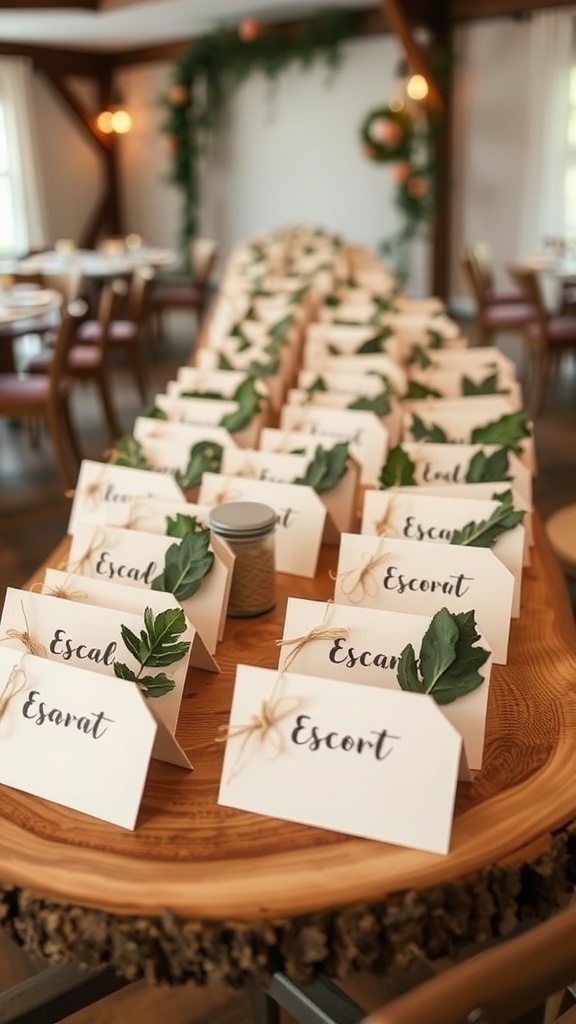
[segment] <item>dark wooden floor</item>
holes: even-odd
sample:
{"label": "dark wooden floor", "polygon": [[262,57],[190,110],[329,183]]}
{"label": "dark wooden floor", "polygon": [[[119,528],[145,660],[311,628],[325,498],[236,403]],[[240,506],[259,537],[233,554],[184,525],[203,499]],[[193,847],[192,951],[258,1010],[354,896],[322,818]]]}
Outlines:
{"label": "dark wooden floor", "polygon": [[[7,586],[21,587],[41,562],[45,560],[66,531],[71,500],[63,496],[46,437],[37,448],[33,448],[23,427],[0,421],[0,607]],[[239,1024],[248,1017],[246,998],[224,990],[186,988],[179,990],[150,989],[139,983],[68,1019],[79,1024],[111,1024],[138,1019],[141,1024],[155,1024],[161,1018],[176,1024],[208,1019],[211,1024]],[[576,501],[576,362],[568,361],[551,389],[545,409],[534,425],[539,472],[535,484],[535,506],[544,520],[559,507]],[[182,319],[171,323],[172,335],[150,353],[151,398],[172,377],[177,366],[187,361],[193,349],[194,325]],[[74,402],[74,413],[86,457],[100,459],[108,443],[97,401],[88,386],[77,391]],[[0,937],[0,991],[31,974],[42,965],[31,963],[25,955]],[[127,372],[119,367],[116,373],[115,396],[121,424],[128,433],[142,405]],[[388,996],[384,980],[361,976],[345,984],[351,996],[368,1009],[376,1008]],[[501,347],[523,370],[523,346],[520,338],[501,339]],[[576,583],[569,583],[576,606]],[[32,339],[25,344],[32,349],[37,342]]]}

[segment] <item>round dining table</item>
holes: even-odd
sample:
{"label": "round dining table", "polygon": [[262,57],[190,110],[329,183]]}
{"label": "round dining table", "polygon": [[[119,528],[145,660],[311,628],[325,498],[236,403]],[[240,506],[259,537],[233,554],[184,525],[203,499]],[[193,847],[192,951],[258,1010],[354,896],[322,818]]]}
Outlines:
{"label": "round dining table", "polygon": [[33,287],[18,289],[8,289],[0,293],[0,372],[13,373],[16,369],[14,346],[16,340],[26,334],[40,334],[57,326],[63,300],[61,294],[53,289]]}
{"label": "round dining table", "polygon": [[[508,662],[492,668],[483,766],[471,782],[459,783],[449,853],[438,855],[221,806],[217,801],[224,746],[215,739],[228,724],[237,663],[276,668],[288,596],[326,601],[332,595],[338,548],[324,545],[314,579],[279,574],[276,608],[252,620],[227,619],[224,637],[216,649],[217,673],[190,668],[175,736],[195,767],[192,773],[152,759],[135,830],[129,831],[6,786],[0,786],[0,910],[5,930],[28,950],[53,962],[112,967],[120,977],[175,985],[187,981],[241,986],[264,983],[275,970],[305,982],[320,971],[336,979],[360,971],[385,972],[423,957],[430,960],[451,956],[550,915],[571,893],[576,867],[576,636],[565,584],[537,516],[530,565],[524,569],[521,617],[512,620]],[[64,539],[47,562],[55,567],[65,562],[70,540]],[[44,575],[42,566],[28,584],[37,589]]]}

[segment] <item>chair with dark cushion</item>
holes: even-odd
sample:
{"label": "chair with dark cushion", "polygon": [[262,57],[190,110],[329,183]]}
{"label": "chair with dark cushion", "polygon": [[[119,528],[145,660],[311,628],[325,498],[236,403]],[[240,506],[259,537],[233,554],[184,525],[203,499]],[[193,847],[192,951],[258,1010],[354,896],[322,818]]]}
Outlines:
{"label": "chair with dark cushion", "polygon": [[[79,342],[77,338],[67,354],[67,370],[71,377],[86,381],[93,381],[97,388],[110,437],[113,443],[122,433],[116,414],[112,398],[111,378],[109,362],[109,331],[111,322],[118,318],[127,296],[128,286],[125,280],[118,279],[104,285],[100,300],[98,322],[99,328],[97,340],[93,343]],[[50,373],[55,350],[47,348],[28,363],[27,370],[30,374],[46,375]]]}
{"label": "chair with dark cushion", "polygon": [[488,345],[493,343],[496,336],[503,333],[522,331],[535,320],[535,309],[525,300],[521,302],[489,301],[489,291],[486,286],[486,280],[478,264],[472,247],[468,247],[464,252],[462,258],[462,267],[476,304],[476,330],[479,345]]}
{"label": "chair with dark cushion", "polygon": [[210,291],[210,279],[217,257],[217,244],[215,240],[206,238],[197,238],[190,243],[189,252],[190,275],[186,279],[159,280],[152,292],[150,300],[150,312],[154,326],[154,336],[161,339],[164,335],[163,315],[171,310],[189,310],[196,314],[197,327],[200,331],[207,307]]}
{"label": "chair with dark cushion", "polygon": [[[79,444],[71,421],[69,401],[73,383],[67,369],[68,355],[73,345],[77,327],[87,310],[86,303],[78,300],[67,307],[61,321],[48,372],[43,375],[0,373],[0,416],[12,419],[27,419],[45,422],[52,442],[64,491],[73,487],[82,457]],[[76,463],[76,473],[72,474],[66,449],[67,439]]]}
{"label": "chair with dark cushion", "polygon": [[547,308],[537,271],[531,267],[520,265],[512,265],[507,268],[511,278],[523,292],[526,300],[535,308],[535,319],[524,327],[534,356],[536,367],[534,392],[531,404],[534,414],[541,412],[544,405],[552,368],[558,365],[562,356],[569,351],[576,352],[576,315],[551,313]]}

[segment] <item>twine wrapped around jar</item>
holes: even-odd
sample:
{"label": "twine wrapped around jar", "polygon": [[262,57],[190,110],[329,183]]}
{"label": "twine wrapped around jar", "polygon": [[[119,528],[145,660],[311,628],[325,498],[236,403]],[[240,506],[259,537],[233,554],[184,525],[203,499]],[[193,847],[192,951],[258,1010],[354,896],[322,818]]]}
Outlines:
{"label": "twine wrapped around jar", "polygon": [[212,509],[209,515],[209,524],[213,533],[228,543],[235,556],[235,560],[227,612],[231,617],[249,617],[262,614],[272,609],[276,603],[275,552],[274,534],[276,523],[276,512],[263,503],[238,501],[225,503]]}

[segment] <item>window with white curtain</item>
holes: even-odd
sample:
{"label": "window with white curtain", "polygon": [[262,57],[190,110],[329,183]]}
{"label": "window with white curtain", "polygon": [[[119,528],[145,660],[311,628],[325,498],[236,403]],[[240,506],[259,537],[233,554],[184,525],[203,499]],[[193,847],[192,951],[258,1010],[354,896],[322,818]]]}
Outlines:
{"label": "window with white curtain", "polygon": [[12,170],[10,162],[10,158],[6,128],[5,108],[0,104],[0,253],[13,253],[17,247],[15,229],[13,186],[11,175]]}

